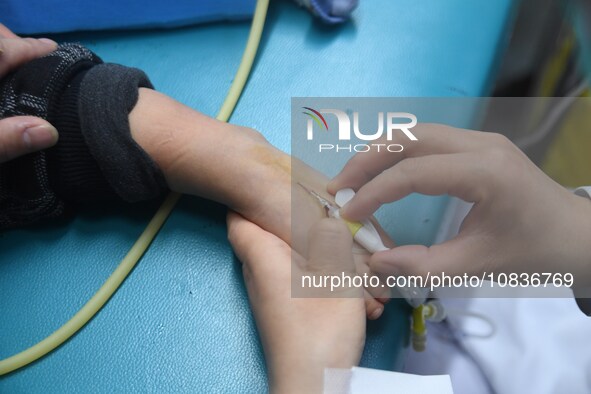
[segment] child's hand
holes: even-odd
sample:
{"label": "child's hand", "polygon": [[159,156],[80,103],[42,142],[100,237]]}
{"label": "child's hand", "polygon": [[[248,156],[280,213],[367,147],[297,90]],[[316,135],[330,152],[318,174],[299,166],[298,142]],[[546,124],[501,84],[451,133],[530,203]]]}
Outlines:
{"label": "child's hand", "polygon": [[[309,229],[326,214],[315,200],[295,183],[301,182],[321,193],[325,191],[328,179],[303,163],[274,148],[255,130],[221,122],[199,113],[157,92],[140,88],[139,100],[130,115],[130,124],[133,137],[161,168],[171,189],[178,192],[199,196],[223,203],[293,247],[301,256],[307,256],[308,236]],[[383,304],[375,299],[387,298],[383,287],[371,289],[366,298],[368,318],[377,319],[383,312]],[[370,255],[364,251],[354,254],[358,273],[370,272],[367,263]],[[297,221],[291,221],[297,214]]]}
{"label": "child's hand", "polygon": [[291,279],[309,274],[326,275],[356,274],[351,251],[352,243],[351,235],[343,223],[334,219],[323,219],[311,228],[309,235],[309,259],[305,259],[295,252],[285,242],[231,211],[228,216],[229,239],[243,265],[243,272],[251,304],[262,341],[268,367],[271,392],[290,393],[307,393],[322,392],[323,374],[324,368],[350,368],[359,362],[365,339],[365,311],[362,289],[343,287],[330,294],[328,289],[318,289],[317,298],[291,298]]}

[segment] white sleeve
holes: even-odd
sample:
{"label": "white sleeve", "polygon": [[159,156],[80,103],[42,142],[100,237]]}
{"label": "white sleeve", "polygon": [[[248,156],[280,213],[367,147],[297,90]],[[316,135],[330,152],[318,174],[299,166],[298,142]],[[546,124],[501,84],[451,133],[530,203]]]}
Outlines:
{"label": "white sleeve", "polygon": [[574,190],[574,193],[579,196],[584,197],[591,199],[591,186],[583,186]]}
{"label": "white sleeve", "polygon": [[407,394],[453,394],[451,382],[449,375],[441,375],[425,376],[357,367],[350,369],[325,369],[324,390],[325,394],[341,393],[360,394],[386,393]]}
{"label": "white sleeve", "polygon": [[[577,305],[582,312],[588,316],[591,316],[591,298],[586,298],[580,297],[580,291],[578,295],[576,288],[573,291]],[[585,197],[591,200],[591,186],[584,186],[576,189],[574,191],[575,194],[582,197]]]}

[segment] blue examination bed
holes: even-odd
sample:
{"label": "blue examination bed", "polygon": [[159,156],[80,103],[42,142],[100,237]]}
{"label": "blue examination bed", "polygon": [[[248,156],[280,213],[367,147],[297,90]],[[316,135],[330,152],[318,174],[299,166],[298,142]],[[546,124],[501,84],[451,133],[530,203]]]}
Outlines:
{"label": "blue examination bed", "polygon": [[[226,239],[225,207],[185,195],[142,260],[107,305],[77,335],[45,358],[0,380],[0,393],[48,393],[215,392],[258,393],[267,390],[264,359],[242,280],[241,269]],[[487,96],[503,49],[506,43],[514,9],[512,0],[362,0],[351,22],[335,27],[323,26],[289,1],[272,1],[258,59],[231,122],[255,128],[282,150],[290,151],[290,97],[315,96]],[[0,358],[5,358],[41,340],[68,320],[97,290],[132,245],[158,205],[153,203],[135,206],[117,205],[91,207],[70,220],[0,234]],[[141,68],[147,72],[157,89],[202,112],[215,116],[238,66],[250,26],[248,22],[210,24],[178,29],[85,33],[51,36],[60,41],[79,41],[96,51],[104,60]],[[398,369],[408,342],[408,309],[403,301],[393,300],[380,320],[369,324],[367,344],[361,365],[375,368]],[[400,243],[432,243],[447,200],[413,195],[396,204],[390,233]]]}

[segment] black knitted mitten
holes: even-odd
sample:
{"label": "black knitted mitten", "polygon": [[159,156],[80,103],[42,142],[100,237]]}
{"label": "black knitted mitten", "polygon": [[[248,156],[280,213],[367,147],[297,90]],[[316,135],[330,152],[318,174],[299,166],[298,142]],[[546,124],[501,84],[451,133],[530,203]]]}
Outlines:
{"label": "black knitted mitten", "polygon": [[163,175],[146,153],[133,141],[129,130],[128,115],[137,101],[139,87],[153,87],[142,71],[113,64],[103,64],[100,58],[84,47],[76,44],[65,44],[46,56],[27,63],[0,81],[0,118],[21,115],[30,115],[46,119],[58,129],[59,140],[55,147],[21,157],[0,165],[0,230],[21,226],[62,215],[68,202],[87,202],[111,200],[137,201],[158,197],[166,187]]}

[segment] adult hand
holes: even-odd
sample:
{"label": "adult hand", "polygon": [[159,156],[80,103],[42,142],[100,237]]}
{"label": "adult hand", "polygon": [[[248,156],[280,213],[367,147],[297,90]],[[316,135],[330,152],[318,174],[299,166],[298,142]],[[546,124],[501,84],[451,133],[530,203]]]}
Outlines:
{"label": "adult hand", "polygon": [[[0,120],[0,163],[8,161],[19,156],[52,146],[57,142],[58,136],[56,129],[45,120],[29,116],[19,116]],[[56,49],[57,45],[54,41],[46,39],[20,38],[0,23],[0,79],[15,68],[33,59],[47,54]]]}
{"label": "adult hand", "polygon": [[530,161],[524,153],[502,135],[458,129],[440,125],[421,125],[413,130],[419,141],[404,144],[404,151],[400,153],[380,152],[358,154],[349,161],[343,170],[329,185],[329,193],[345,187],[356,189],[358,194],[343,208],[342,215],[353,220],[366,218],[385,203],[396,201],[414,192],[430,195],[452,195],[474,204],[455,238],[442,244],[429,247],[417,245],[402,246],[372,255],[370,263],[372,270],[383,273],[424,276],[444,272],[451,275],[474,274],[485,272],[569,272],[575,274],[575,283],[584,284],[590,282],[591,230],[591,204],[586,199],[576,196],[552,180]]}
{"label": "adult hand", "polygon": [[346,225],[335,219],[323,219],[311,228],[309,239],[309,260],[305,259],[291,249],[288,244],[235,213],[230,212],[228,216],[228,229],[229,239],[243,265],[243,271],[250,301],[264,349],[268,368],[271,392],[288,393],[307,393],[322,392],[324,368],[349,368],[358,364],[365,341],[365,309],[362,288],[341,287],[332,292],[326,288],[315,289],[314,298],[292,298],[292,293],[301,275],[356,275],[351,251],[352,239]]}

